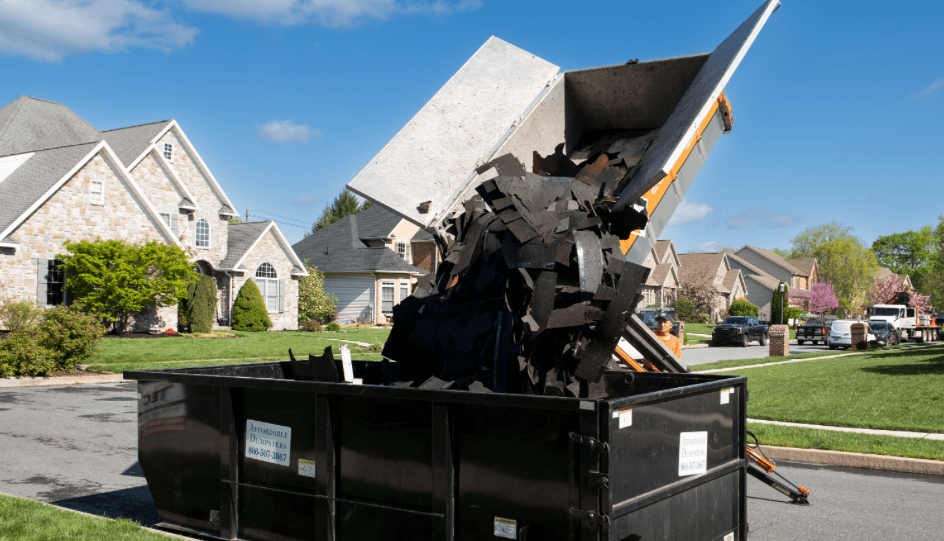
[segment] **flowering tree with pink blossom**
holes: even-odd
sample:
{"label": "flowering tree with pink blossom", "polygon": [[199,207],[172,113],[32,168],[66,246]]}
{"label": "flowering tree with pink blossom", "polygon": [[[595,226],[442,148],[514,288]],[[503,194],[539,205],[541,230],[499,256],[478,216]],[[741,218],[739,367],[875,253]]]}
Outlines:
{"label": "flowering tree with pink blossom", "polygon": [[831,282],[827,281],[814,284],[808,291],[788,292],[788,296],[790,305],[796,307],[801,308],[811,313],[821,314],[827,311],[839,307],[839,302],[833,289]]}
{"label": "flowering tree with pink blossom", "polygon": [[897,293],[906,292],[910,295],[910,306],[917,309],[919,313],[926,313],[931,312],[930,297],[925,295],[921,295],[911,289],[902,275],[892,274],[884,278],[876,278],[872,280],[871,287],[866,295],[867,306],[863,307],[867,310],[871,306],[875,304],[885,304],[894,297]]}

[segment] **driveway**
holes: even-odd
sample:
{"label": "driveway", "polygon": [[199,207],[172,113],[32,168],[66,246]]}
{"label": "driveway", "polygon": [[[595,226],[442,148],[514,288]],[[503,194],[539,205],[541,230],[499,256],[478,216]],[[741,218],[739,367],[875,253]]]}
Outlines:
{"label": "driveway", "polygon": [[[110,384],[0,389],[0,453],[4,458],[0,479],[0,492],[27,497],[103,516],[130,518],[147,525],[160,521],[136,460],[137,396],[135,383]],[[944,478],[784,463],[778,467],[787,477],[811,490],[811,507],[795,506],[779,493],[750,477],[747,482],[750,541],[765,541],[821,539],[859,541],[866,539],[903,539],[922,541],[939,540],[944,529],[944,514],[935,511],[938,502],[944,501]]]}

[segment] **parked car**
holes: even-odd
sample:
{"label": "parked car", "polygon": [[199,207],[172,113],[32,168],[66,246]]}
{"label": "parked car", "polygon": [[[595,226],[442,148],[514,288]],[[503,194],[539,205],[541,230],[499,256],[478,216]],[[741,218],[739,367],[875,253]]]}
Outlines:
{"label": "parked car", "polygon": [[796,329],[796,338],[799,345],[803,345],[807,341],[815,344],[819,343],[825,345],[832,321],[824,318],[810,318]]}
{"label": "parked car", "polygon": [[636,312],[636,314],[646,325],[651,331],[655,332],[657,328],[656,318],[660,316],[667,318],[673,322],[672,330],[670,332],[677,338],[679,338],[679,323],[678,321],[671,312],[656,312],[646,311],[644,312]]}
{"label": "parked car", "polygon": [[828,337],[828,345],[830,350],[840,348],[847,349],[852,346],[851,337],[851,325],[855,323],[863,323],[868,327],[867,332],[867,341],[871,344],[877,343],[877,338],[868,324],[862,321],[850,320],[837,320],[831,325]]}
{"label": "parked car", "polygon": [[870,329],[875,336],[877,343],[882,346],[893,345],[899,344],[901,340],[900,332],[892,325],[885,321],[873,321],[869,323]]}
{"label": "parked car", "polygon": [[712,334],[711,346],[716,346],[726,343],[736,343],[742,347],[746,347],[750,341],[758,341],[761,346],[766,345],[769,337],[769,327],[759,323],[757,317],[747,316],[729,316],[721,323],[712,328]]}

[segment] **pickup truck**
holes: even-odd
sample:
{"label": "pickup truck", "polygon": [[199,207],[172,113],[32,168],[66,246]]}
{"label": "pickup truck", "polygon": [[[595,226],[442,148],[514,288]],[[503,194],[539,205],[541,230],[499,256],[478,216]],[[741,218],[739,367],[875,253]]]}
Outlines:
{"label": "pickup truck", "polygon": [[819,318],[812,318],[807,320],[804,324],[797,327],[796,334],[797,344],[802,345],[807,341],[815,344],[820,344],[825,345],[827,341],[832,320]]}
{"label": "pickup truck", "polygon": [[742,347],[746,347],[750,341],[758,341],[761,346],[766,345],[769,337],[769,329],[767,325],[760,324],[756,317],[746,316],[729,316],[721,323],[712,328],[712,335],[711,346],[717,346],[727,342],[734,342]]}

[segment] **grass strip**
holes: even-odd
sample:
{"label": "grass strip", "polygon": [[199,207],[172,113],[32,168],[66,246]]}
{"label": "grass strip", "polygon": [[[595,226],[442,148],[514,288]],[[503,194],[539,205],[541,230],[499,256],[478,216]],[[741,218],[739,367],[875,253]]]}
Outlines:
{"label": "grass strip", "polygon": [[[166,362],[124,363],[101,365],[90,365],[87,370],[96,370],[120,374],[125,371],[161,369],[183,368],[251,363],[282,361],[287,361],[287,358],[277,357],[270,358],[257,358],[222,360],[193,360]],[[356,360],[365,360],[380,361],[383,357],[378,353],[363,353],[352,351],[352,357]]]}
{"label": "grass strip", "polygon": [[[944,442],[933,440],[853,433],[752,423],[748,423],[747,429],[756,435],[762,446],[766,445],[796,448],[825,450],[933,460],[944,460]],[[754,441],[748,438],[749,444]]]}
{"label": "grass strip", "polygon": [[750,418],[832,426],[944,433],[944,350],[937,348],[907,350],[884,354],[878,353],[746,369],[737,373],[747,377],[750,395],[747,414]]}
{"label": "grass strip", "polygon": [[[142,339],[138,338],[107,338],[103,341],[100,352],[85,362],[96,365],[139,363],[180,360],[235,359],[239,358],[252,359],[272,357],[286,357],[290,347],[296,355],[320,354],[330,345],[336,353],[343,343],[336,340],[356,341],[381,345],[389,334],[389,329],[354,329],[344,333],[268,332],[257,333],[230,331],[237,338],[193,338],[184,336],[169,338]],[[352,353],[358,357],[360,349],[352,346]]]}
{"label": "grass strip", "polygon": [[124,519],[112,519],[82,515],[50,505],[22,498],[0,495],[0,540],[35,541],[66,539],[80,541],[167,541],[168,537],[144,529],[136,522]]}

